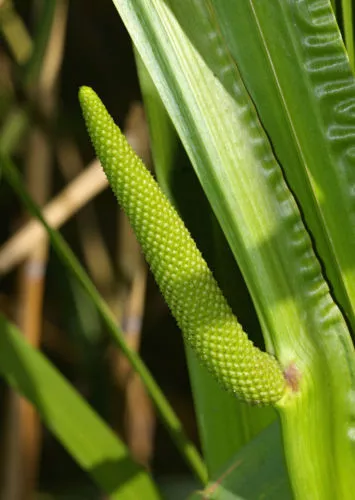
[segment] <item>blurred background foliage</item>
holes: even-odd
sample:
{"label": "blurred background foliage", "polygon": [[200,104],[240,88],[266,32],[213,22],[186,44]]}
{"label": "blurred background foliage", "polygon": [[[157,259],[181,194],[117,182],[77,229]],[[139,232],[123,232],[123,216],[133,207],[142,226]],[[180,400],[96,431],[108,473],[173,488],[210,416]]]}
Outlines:
{"label": "blurred background foliage", "polygon": [[[77,97],[79,85],[90,85],[99,93],[120,126],[130,130],[143,149],[148,150],[146,123],[142,108],[137,74],[130,39],[111,1],[22,1],[0,3],[1,32],[0,37],[0,127],[16,109],[26,113],[30,124],[14,148],[17,164],[28,181],[27,185],[38,203],[43,205],[62,190],[93,158],[93,153],[82,118]],[[126,382],[134,378],[107,336],[94,306],[59,261],[54,252],[49,248],[48,258],[43,255],[42,265],[46,267],[42,294],[31,278],[29,268],[23,265],[1,270],[0,309],[21,326],[28,301],[32,302],[29,324],[38,323],[34,341],[110,425],[136,447],[137,458],[148,466],[156,477],[164,478],[184,476],[190,481],[190,473],[166,432],[156,419],[147,398],[137,382]],[[123,236],[129,231],[110,191],[102,188],[100,193],[67,221],[60,230],[86,268],[94,282],[119,319],[130,298],[135,309],[143,294],[143,320],[140,353],[183,422],[189,436],[197,443],[198,437],[181,336],[151,276],[147,277],[147,290],[144,294],[145,270],[132,294],[132,284],[137,268],[143,269],[138,249]],[[57,498],[102,498],[88,476],[84,474],[53,436],[28,416],[17,427],[13,418],[12,395],[4,383],[0,380],[1,456],[1,474],[2,498],[10,499],[4,491],[11,491],[11,477],[27,469],[32,468],[33,483],[24,487],[27,494],[10,498],[30,498],[29,492],[52,494]],[[1,219],[0,240],[3,245],[28,218],[12,190],[2,177],[0,188]],[[29,52],[26,56],[27,38],[19,35],[13,25],[15,15],[34,45],[41,36],[44,40],[42,50],[45,54],[52,42],[51,51],[47,56],[58,69],[49,85],[38,83],[46,55],[37,70]],[[28,435],[28,457],[17,440],[23,431]],[[144,423],[132,423],[132,410]],[[43,23],[52,17],[47,34]],[[38,126],[41,138],[31,136]],[[42,176],[39,161],[48,172]],[[50,32],[56,22],[57,33]],[[129,429],[130,420],[135,429]]]}

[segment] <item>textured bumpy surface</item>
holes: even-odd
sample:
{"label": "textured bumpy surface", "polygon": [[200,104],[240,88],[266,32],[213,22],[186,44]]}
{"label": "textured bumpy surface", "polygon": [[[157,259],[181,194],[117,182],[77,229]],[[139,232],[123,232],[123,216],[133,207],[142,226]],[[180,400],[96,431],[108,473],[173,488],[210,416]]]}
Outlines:
{"label": "textured bumpy surface", "polygon": [[273,404],[281,398],[285,390],[285,380],[277,361],[270,355],[257,349],[248,338],[237,321],[204,260],[184,224],[149,172],[131,148],[94,91],[87,87],[81,87],[79,97],[87,127],[95,149],[117,199],[127,214],[158,284],[187,341],[192,347],[199,358],[225,389],[233,393],[240,399],[257,404]]}

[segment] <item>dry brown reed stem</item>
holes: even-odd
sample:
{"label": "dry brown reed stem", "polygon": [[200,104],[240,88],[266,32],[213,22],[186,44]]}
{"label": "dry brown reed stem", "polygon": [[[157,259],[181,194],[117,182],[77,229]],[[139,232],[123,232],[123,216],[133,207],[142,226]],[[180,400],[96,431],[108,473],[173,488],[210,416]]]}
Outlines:
{"label": "dry brown reed stem", "polygon": [[[119,351],[115,349],[111,358],[114,377],[116,383],[124,393],[125,400],[124,419],[124,431],[128,447],[136,461],[148,468],[153,454],[155,422],[155,415],[151,402],[139,377],[132,369],[126,357]],[[119,254],[120,268],[124,275],[125,290],[120,290],[123,303],[123,308],[121,312],[121,326],[127,343],[133,351],[139,351],[141,340],[141,334],[145,302],[147,267],[132,229],[125,214],[121,212],[119,219],[120,249]]]}
{"label": "dry brown reed stem", "polygon": [[[75,145],[67,141],[60,144],[57,153],[62,173],[67,178],[71,177],[70,170],[79,175],[44,207],[42,212],[45,219],[52,228],[57,229],[85,206],[108,186],[107,180],[97,159],[93,160],[83,171],[82,164]],[[0,247],[0,276],[8,273],[21,263],[42,240],[46,238],[46,232],[41,223],[36,219],[32,218],[27,222],[10,238]],[[83,246],[92,275],[96,284],[105,283],[109,276],[113,276],[112,266],[104,249],[106,245],[101,245],[101,238],[97,239],[99,232],[95,230],[85,237],[92,239],[89,245],[84,242]],[[139,154],[143,157],[147,157],[146,147],[139,146],[140,142],[138,137],[142,126],[141,124],[135,129],[131,126],[124,130],[128,138]],[[142,105],[134,104],[129,116],[135,115],[130,120],[134,121],[143,116]],[[101,269],[101,274],[95,271],[95,267]],[[79,226],[86,227],[86,223]],[[93,211],[89,211],[90,217]]]}
{"label": "dry brown reed stem", "polygon": [[[19,396],[13,395],[14,399],[18,398],[18,418],[15,424],[11,425],[9,432],[19,436],[19,442],[17,448],[13,451],[13,455],[17,455],[12,463],[7,464],[10,478],[16,475],[12,472],[17,470],[17,478],[15,486],[9,481],[7,487],[7,495],[14,500],[26,500],[34,498],[38,472],[38,465],[41,443],[41,426],[36,412],[32,405]],[[33,346],[39,347],[41,342],[42,313],[45,283],[45,273],[48,251],[48,240],[44,237],[32,250],[20,271],[19,289],[18,324],[24,335]],[[38,108],[49,123],[53,121],[56,110],[57,92],[57,79],[61,67],[67,18],[67,0],[57,0],[53,20],[40,72],[37,78],[30,83],[26,89],[29,98]],[[27,151],[25,162],[25,174],[29,193],[39,206],[43,206],[48,198],[50,191],[52,158],[52,149],[49,143],[47,135],[38,125],[34,124],[29,135]]]}
{"label": "dry brown reed stem", "polygon": [[[121,300],[120,295],[117,291],[116,273],[100,228],[98,218],[93,206],[88,204],[77,214],[79,236],[81,241],[84,258],[90,274],[98,289],[105,299],[114,313],[119,314]],[[134,102],[130,107],[125,124],[124,132],[131,145],[139,155],[145,158],[149,157],[149,139],[148,137],[142,104]],[[80,154],[77,147],[73,141],[67,139],[61,141],[57,149],[57,156],[60,169],[67,182],[71,182],[74,175],[78,175],[82,171],[84,167]],[[0,271],[1,269],[1,252],[0,254]]]}
{"label": "dry brown reed stem", "polygon": [[[145,261],[143,257],[138,243],[126,216],[122,211],[119,215],[119,233],[120,237],[118,254],[119,264],[123,279],[121,285],[121,289],[123,306],[120,313],[120,321],[127,343],[133,350],[138,351],[140,347],[141,339],[141,330],[143,319],[145,301],[146,281],[147,273]],[[119,354],[117,362],[115,366],[115,373],[121,387],[125,387],[130,376],[134,374],[126,357]]]}
{"label": "dry brown reed stem", "polygon": [[[106,177],[103,173],[98,160],[93,160],[83,172],[79,175],[44,207],[42,212],[44,217],[50,226],[56,229],[60,227],[78,211],[98,194],[104,190],[108,185]],[[32,218],[19,229],[0,249],[0,274],[4,274],[9,272],[17,265],[25,259],[31,252],[35,248],[46,238],[46,231],[41,223],[36,219]]]}
{"label": "dry brown reed stem", "polygon": [[[138,243],[125,214],[120,211],[118,219],[118,266],[124,279],[118,297],[123,304],[121,311],[121,324],[128,345],[135,351],[139,351],[141,340],[141,332],[144,310],[147,273],[147,268]],[[112,360],[113,371],[116,382],[124,392],[125,398],[124,429],[127,443],[134,458],[140,463],[148,468],[152,457],[153,450],[155,423],[155,416],[153,408],[140,379],[131,367],[121,352],[116,350]],[[143,108],[139,103],[133,103],[125,123],[125,134],[131,145],[147,165],[151,164],[150,157],[150,150],[148,130]]]}
{"label": "dry brown reed stem", "polygon": [[[45,273],[48,250],[48,242],[44,240],[36,246],[20,269],[18,298],[19,306],[19,315],[16,321],[24,335],[33,346],[39,347],[41,340],[43,303],[45,283]],[[32,405],[23,398],[19,398],[19,424],[20,444],[19,451],[22,474],[18,480],[22,483],[21,493],[19,500],[29,499],[33,497],[36,484],[38,465],[41,443],[41,429],[39,420],[36,412]],[[30,133],[26,161],[25,165],[28,191],[36,202],[41,206],[45,203],[50,191],[51,152],[50,147],[42,131],[35,126]]]}
{"label": "dry brown reed stem", "polygon": [[[153,448],[155,424],[155,415],[151,402],[139,377],[132,369],[127,359],[121,352],[117,351],[117,357],[114,363],[115,378],[123,390],[125,395],[124,427],[127,443],[134,458],[140,463],[148,468],[153,454]],[[122,321],[122,327],[126,341],[132,350],[139,351],[141,340],[141,332],[143,319],[145,300],[147,269],[145,262],[138,248],[134,255],[138,261],[134,271],[132,279],[124,305]],[[129,232],[125,231],[126,238],[130,239]]]}
{"label": "dry brown reed stem", "polygon": [[[116,284],[116,273],[103,236],[100,227],[99,221],[93,204],[85,204],[76,217],[77,227],[85,262],[90,275],[101,294],[110,305],[110,299]],[[85,169],[78,149],[73,141],[67,139],[61,141],[57,148],[57,155],[59,167],[64,177],[68,183],[72,181],[74,176],[78,175]],[[100,172],[105,186],[107,186],[106,179],[100,168]]]}
{"label": "dry brown reed stem", "polygon": [[[41,345],[44,349],[54,353],[67,363],[72,364],[78,363],[79,354],[73,343],[69,340],[64,331],[59,328],[50,320],[44,317],[42,323],[43,325],[44,335],[41,341]],[[4,315],[13,320],[16,315],[13,298],[3,293],[0,293],[0,310]]]}

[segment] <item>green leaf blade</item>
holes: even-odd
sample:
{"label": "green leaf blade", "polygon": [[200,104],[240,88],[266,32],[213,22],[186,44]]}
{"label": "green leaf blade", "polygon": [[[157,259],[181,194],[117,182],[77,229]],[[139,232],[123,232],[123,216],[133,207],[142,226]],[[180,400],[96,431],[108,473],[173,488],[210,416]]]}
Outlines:
{"label": "green leaf blade", "polygon": [[264,2],[257,0],[245,2],[232,1],[227,4],[219,0],[212,0],[216,17],[231,55],[237,61],[244,81],[254,101],[286,176],[300,204],[308,226],[312,232],[318,253],[324,263],[327,277],[355,332],[355,278],[353,256],[355,251],[354,194],[352,187],[355,183],[353,153],[353,107],[355,100],[355,82],[334,17],[328,2]]}
{"label": "green leaf blade", "polygon": [[123,443],[114,434],[64,378],[45,358],[42,354],[30,347],[15,326],[11,325],[4,317],[0,316],[0,373],[11,385],[28,399],[36,408],[45,424],[53,433],[83,469],[87,471],[98,485],[113,499],[131,500],[142,497],[152,500],[156,500],[161,498],[159,493],[148,473],[133,461]]}

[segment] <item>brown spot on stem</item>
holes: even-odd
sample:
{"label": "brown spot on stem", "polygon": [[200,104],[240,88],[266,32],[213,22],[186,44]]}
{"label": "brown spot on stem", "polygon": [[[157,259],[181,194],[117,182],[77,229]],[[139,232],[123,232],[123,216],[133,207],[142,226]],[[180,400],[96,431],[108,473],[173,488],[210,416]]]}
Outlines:
{"label": "brown spot on stem", "polygon": [[294,362],[293,362],[285,369],[284,374],[285,378],[288,385],[292,390],[294,392],[298,392],[299,388],[299,383],[301,378],[301,374],[299,370]]}

